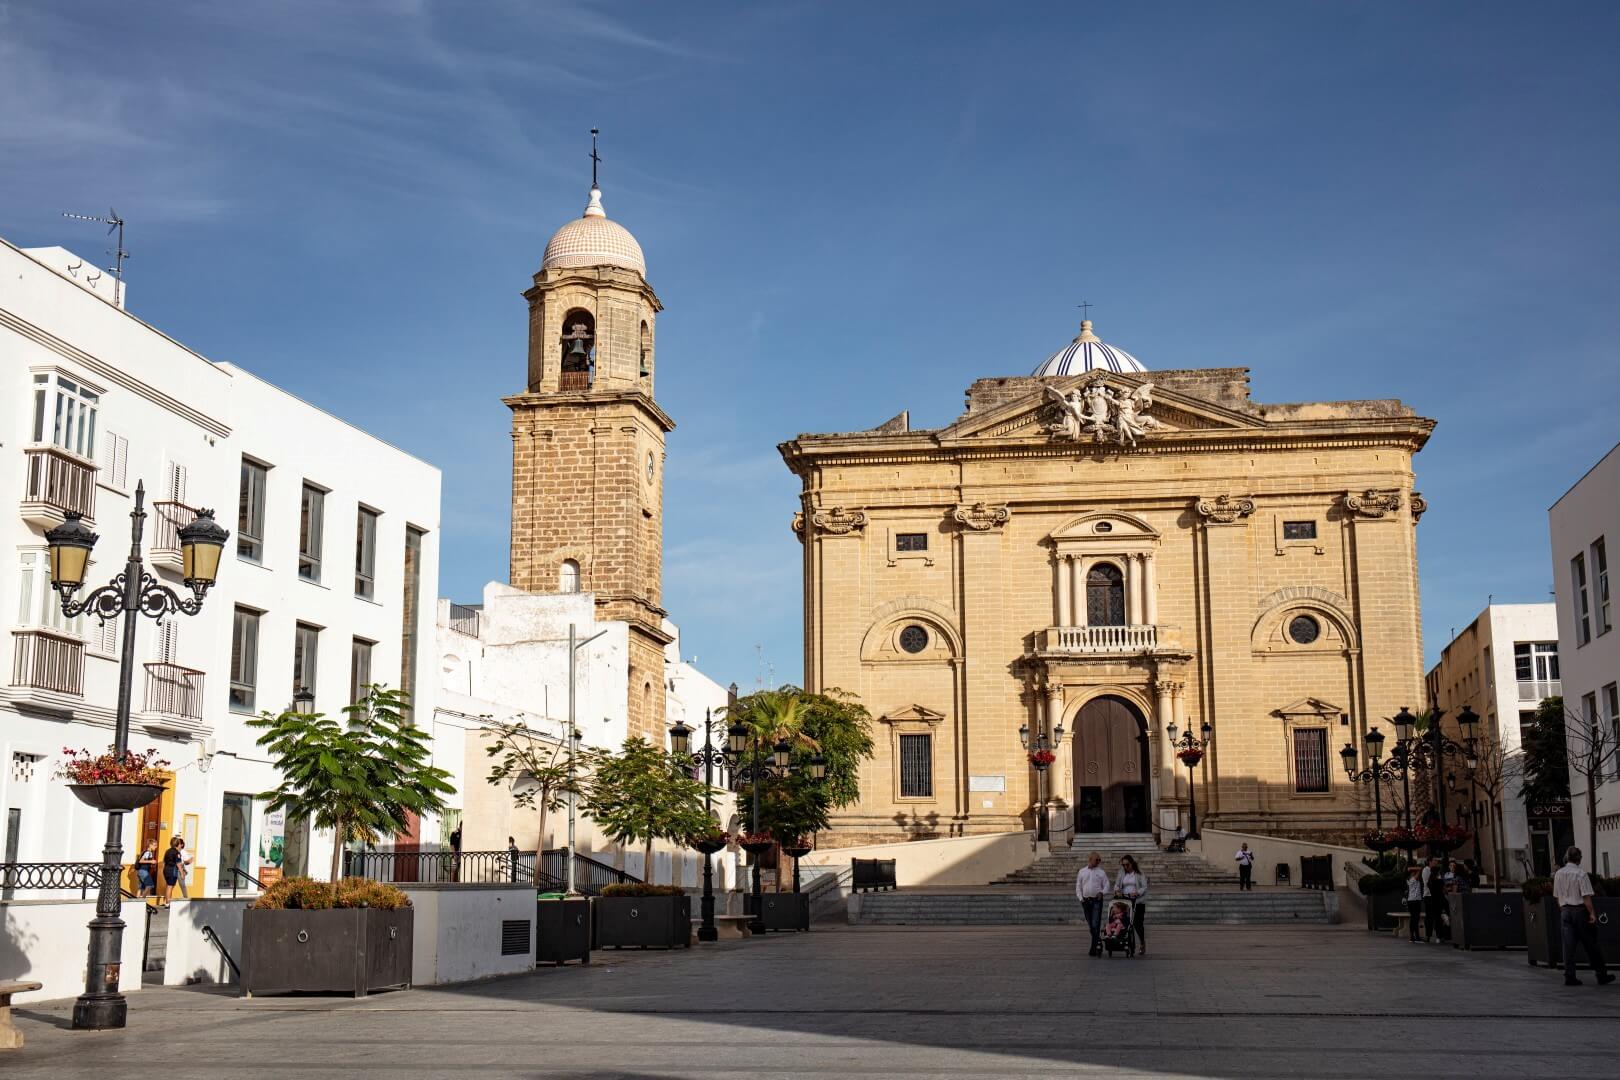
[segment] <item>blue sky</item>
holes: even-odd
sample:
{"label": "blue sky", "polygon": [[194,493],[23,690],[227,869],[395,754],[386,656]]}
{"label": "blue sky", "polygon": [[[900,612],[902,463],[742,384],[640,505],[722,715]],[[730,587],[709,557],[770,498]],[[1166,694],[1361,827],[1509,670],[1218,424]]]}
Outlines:
{"label": "blue sky", "polygon": [[0,3],[0,234],[18,245],[58,243],[95,256],[101,235],[58,214],[117,206],[129,222],[131,310],[211,357],[235,361],[444,469],[443,592],[465,601],[506,571],[510,442],[502,396],[523,386],[526,285],[549,234],[584,205],[589,127],[602,127],[606,208],[638,236],[666,311],[659,322],[659,399],[679,424],[668,447],[665,601],[702,666],[722,682],[800,675],[799,547],[787,529],[797,490],[774,446],[797,432],[868,427],[907,407],[922,427],[950,422],[974,377],[1025,373],[1074,335],[1077,302],[1089,299],[1100,334],[1155,367],[1248,365],[1258,401],[1400,397],[1440,424],[1416,468],[1431,509],[1419,529],[1428,653],[1487,602],[1548,599],[1547,507],[1619,438],[1620,4],[1052,4],[551,4],[534,2]]}

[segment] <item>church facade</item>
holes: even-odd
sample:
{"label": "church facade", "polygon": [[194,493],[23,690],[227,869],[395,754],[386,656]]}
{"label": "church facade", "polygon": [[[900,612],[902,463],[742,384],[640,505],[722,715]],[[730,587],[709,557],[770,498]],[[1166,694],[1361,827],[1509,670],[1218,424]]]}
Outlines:
{"label": "church facade", "polygon": [[[1075,832],[1172,832],[1196,808],[1199,824],[1339,841],[1358,837],[1373,813],[1368,795],[1345,780],[1338,749],[1424,696],[1415,528],[1426,504],[1414,488],[1413,460],[1434,426],[1397,400],[1266,405],[1251,400],[1247,368],[1148,371],[1128,353],[1099,341],[1086,321],[1079,336],[1026,377],[983,378],[969,389],[966,412],[944,429],[912,430],[906,413],[871,431],[800,435],[779,448],[803,489],[793,527],[803,545],[805,687],[854,692],[876,718],[876,756],[863,767],[861,802],[838,813],[824,847],[1049,827],[1055,840]],[[1178,755],[1171,736],[1205,738],[1205,753],[1191,769]],[[1044,770],[1031,764],[1043,734],[1053,758]]]}

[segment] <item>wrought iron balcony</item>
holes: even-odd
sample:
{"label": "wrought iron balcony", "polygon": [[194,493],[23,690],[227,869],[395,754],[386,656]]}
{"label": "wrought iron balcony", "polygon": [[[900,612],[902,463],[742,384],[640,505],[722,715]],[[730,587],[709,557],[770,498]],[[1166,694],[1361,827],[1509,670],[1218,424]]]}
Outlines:
{"label": "wrought iron balcony", "polygon": [[150,560],[154,566],[177,571],[181,570],[183,565],[179,531],[194,521],[199,513],[196,508],[174,500],[159,500],[153,502],[153,541],[150,553]]}
{"label": "wrought iron balcony", "polygon": [[1160,625],[1137,624],[1130,625],[1063,627],[1051,627],[1037,634],[1037,650],[1043,653],[1084,655],[1135,654],[1176,646],[1176,628]]}
{"label": "wrought iron balcony", "polygon": [[92,462],[55,446],[24,447],[26,473],[21,513],[25,520],[42,528],[49,528],[61,523],[68,512],[77,512],[91,525],[94,519],[97,466]]}
{"label": "wrought iron balcony", "polygon": [[52,629],[37,628],[13,630],[14,660],[11,686],[78,696],[83,695],[84,657],[84,642],[78,638]]}
{"label": "wrought iron balcony", "polygon": [[146,662],[145,713],[182,720],[201,721],[203,714],[204,672],[167,662]]}

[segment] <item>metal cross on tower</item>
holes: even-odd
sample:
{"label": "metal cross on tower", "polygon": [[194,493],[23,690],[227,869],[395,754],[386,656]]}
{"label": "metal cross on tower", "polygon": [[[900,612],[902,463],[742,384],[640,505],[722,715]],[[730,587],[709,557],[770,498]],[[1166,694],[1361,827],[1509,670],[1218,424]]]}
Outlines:
{"label": "metal cross on tower", "polygon": [[591,128],[592,144],[592,151],[590,156],[592,161],[592,188],[598,188],[598,167],[601,159],[597,149],[597,141],[599,133],[599,129]]}
{"label": "metal cross on tower", "polygon": [[1094,305],[1084,301],[1077,305],[1082,311],[1082,319],[1089,319],[1089,308]]}

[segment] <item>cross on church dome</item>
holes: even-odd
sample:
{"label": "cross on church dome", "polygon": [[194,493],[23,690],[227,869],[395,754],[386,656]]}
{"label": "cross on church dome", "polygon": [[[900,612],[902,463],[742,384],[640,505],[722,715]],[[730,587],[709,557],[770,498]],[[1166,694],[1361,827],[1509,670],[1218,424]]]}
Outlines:
{"label": "cross on church dome", "polygon": [[585,267],[608,265],[629,268],[645,276],[646,268],[642,249],[632,234],[622,226],[608,218],[603,207],[597,174],[600,160],[595,143],[597,131],[593,128],[592,167],[592,184],[587,205],[581,217],[566,224],[553,235],[546,246],[542,261],[542,269]]}

